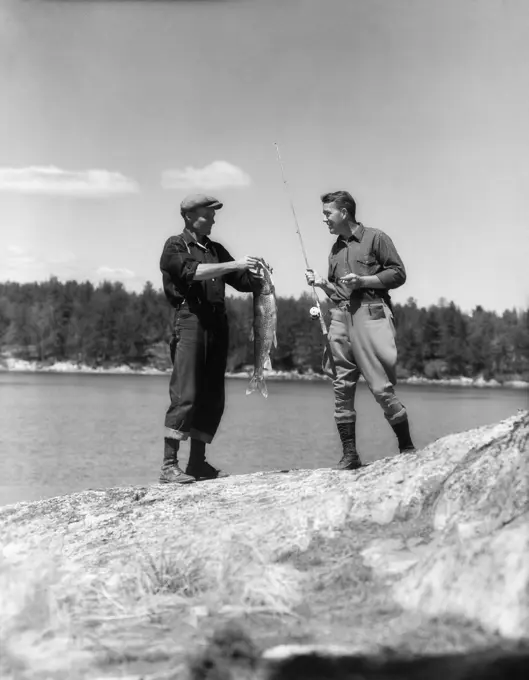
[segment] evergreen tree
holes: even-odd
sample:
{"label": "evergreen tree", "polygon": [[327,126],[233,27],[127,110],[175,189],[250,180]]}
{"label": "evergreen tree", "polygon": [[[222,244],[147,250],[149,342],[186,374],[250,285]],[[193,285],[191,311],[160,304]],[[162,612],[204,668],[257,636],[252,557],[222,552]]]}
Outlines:
{"label": "evergreen tree", "polygon": [[[92,365],[126,363],[134,365],[152,364],[161,368],[170,366],[168,342],[171,335],[174,314],[163,293],[147,283],[140,294],[127,291],[121,283],[105,282],[95,287],[91,283],[71,281],[64,283],[52,278],[47,282],[22,284],[10,282],[0,283],[0,351],[22,358],[51,362],[68,360]],[[500,379],[529,379],[529,315],[527,310],[507,310],[500,315],[486,311],[480,305],[468,316],[453,303],[442,299],[425,310],[411,298],[403,305],[394,305],[400,375],[423,375],[434,377],[466,375]],[[273,367],[277,369],[321,372],[323,345],[320,326],[308,314],[313,302],[311,295],[305,294],[297,298],[278,297],[277,348],[272,350]],[[226,298],[226,304],[230,327],[228,370],[238,370],[253,362],[253,344],[250,337],[253,316],[251,295]],[[329,323],[329,304],[327,300],[321,304],[324,316]]]}

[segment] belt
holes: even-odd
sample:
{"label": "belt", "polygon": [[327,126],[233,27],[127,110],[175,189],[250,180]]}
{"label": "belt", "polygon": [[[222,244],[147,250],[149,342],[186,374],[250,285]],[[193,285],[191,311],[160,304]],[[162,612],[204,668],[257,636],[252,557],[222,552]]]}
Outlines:
{"label": "belt", "polygon": [[186,300],[176,309],[181,309],[187,307],[190,311],[194,313],[200,310],[208,310],[218,312],[224,312],[226,308],[224,302],[213,302],[198,300],[200,301],[194,301],[190,303]]}
{"label": "belt", "polygon": [[336,304],[336,307],[339,309],[349,311],[353,308],[356,309],[361,306],[367,306],[374,305],[387,304],[382,298],[373,299],[368,301],[358,302],[352,304],[348,301],[343,301]]}

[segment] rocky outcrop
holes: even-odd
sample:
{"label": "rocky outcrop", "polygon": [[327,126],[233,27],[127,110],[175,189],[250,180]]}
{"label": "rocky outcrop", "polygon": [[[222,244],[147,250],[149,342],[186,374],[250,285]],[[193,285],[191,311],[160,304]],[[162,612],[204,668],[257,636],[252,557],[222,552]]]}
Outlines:
{"label": "rocky outcrop", "polygon": [[[121,660],[131,654],[131,621],[145,626],[141,645],[135,637],[136,655],[149,635],[152,655],[154,621],[173,621],[183,656],[193,640],[199,644],[202,631],[222,618],[266,614],[274,617],[311,617],[310,609],[329,580],[345,573],[351,598],[359,597],[368,623],[371,609],[374,627],[357,636],[356,653],[381,634],[375,619],[381,615],[368,593],[388,592],[385,608],[398,621],[456,620],[509,640],[529,639],[529,413],[522,412],[500,423],[445,437],[416,453],[385,458],[353,473],[328,469],[281,471],[238,476],[176,488],[158,486],[97,490],[0,508],[0,593],[8,619],[2,630],[2,678],[16,666],[20,677],[49,677],[51,660],[69,659],[68,670],[54,667],[53,677],[103,678],[100,642],[104,633],[121,650]],[[328,638],[350,649],[352,624],[334,629],[331,615]],[[45,615],[28,616],[32,603],[44,589],[47,594]],[[340,541],[343,549],[338,560],[324,550]],[[318,560],[308,560],[318,541],[321,545]],[[98,630],[98,645],[86,632]],[[21,639],[32,639],[31,648],[20,644]],[[158,660],[168,664],[174,653]],[[400,622],[383,627],[397,630]]]}
{"label": "rocky outcrop", "polygon": [[412,571],[395,587],[397,600],[405,606],[417,608],[430,615],[455,613],[479,620],[481,624],[508,637],[529,637],[529,456],[527,423],[522,419],[494,443],[478,447],[469,453],[444,483],[434,508],[433,523],[436,535],[431,545]]}
{"label": "rocky outcrop", "polygon": [[[437,450],[450,449],[450,455],[444,455],[438,465],[425,467],[410,483],[415,485],[421,477],[427,484],[419,484],[416,494],[418,505],[412,505],[413,512],[431,506],[433,535],[428,543],[421,542],[408,545],[397,539],[380,540],[364,551],[365,561],[382,575],[405,574],[394,586],[395,599],[404,607],[418,610],[429,615],[455,614],[478,620],[482,625],[507,637],[529,637],[529,472],[528,425],[526,415],[506,421],[496,428],[490,439],[482,429],[483,442],[465,451],[464,437],[457,438],[458,446],[453,446],[454,438],[449,437],[438,443]],[[397,505],[397,513],[402,514],[403,505]],[[410,505],[405,505],[405,516],[409,513]]]}

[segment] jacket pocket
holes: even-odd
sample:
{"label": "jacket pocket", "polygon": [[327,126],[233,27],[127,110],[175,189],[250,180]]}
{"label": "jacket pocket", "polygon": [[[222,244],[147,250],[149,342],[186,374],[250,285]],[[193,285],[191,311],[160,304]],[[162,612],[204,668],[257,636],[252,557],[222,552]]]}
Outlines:
{"label": "jacket pocket", "polygon": [[368,304],[367,306],[369,315],[369,319],[374,321],[384,319],[386,318],[385,309],[383,304]]}
{"label": "jacket pocket", "polygon": [[358,270],[359,275],[371,275],[375,274],[378,270],[378,263],[376,259],[372,256],[365,256],[356,260],[356,266]]}

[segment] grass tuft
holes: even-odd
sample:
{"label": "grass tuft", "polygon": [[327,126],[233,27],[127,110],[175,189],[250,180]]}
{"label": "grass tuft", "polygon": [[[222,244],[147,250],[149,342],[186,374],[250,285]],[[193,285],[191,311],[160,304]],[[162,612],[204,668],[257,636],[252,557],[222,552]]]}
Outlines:
{"label": "grass tuft", "polygon": [[71,616],[70,607],[76,596],[71,591],[61,593],[59,587],[63,574],[56,560],[50,559],[43,555],[40,560],[34,559],[23,567],[13,567],[4,563],[0,564],[0,610],[2,614],[0,625],[0,674],[2,678],[79,677],[91,662],[92,655],[85,649]]}
{"label": "grass tuft", "polygon": [[196,541],[183,546],[166,541],[158,552],[138,545],[134,560],[122,557],[98,572],[87,572],[79,565],[68,562],[59,552],[54,558],[44,555],[33,555],[31,560],[15,567],[0,563],[0,608],[3,614],[0,629],[0,675],[3,679],[84,678],[88,668],[95,665],[151,655],[166,658],[171,654],[165,649],[156,649],[155,639],[157,626],[164,616],[177,613],[181,622],[197,620],[197,616],[244,615],[258,612],[279,616],[291,615],[302,599],[301,585],[305,577],[290,564],[277,564],[269,561],[269,551],[263,552],[255,542],[226,534],[214,550],[204,541]]}

